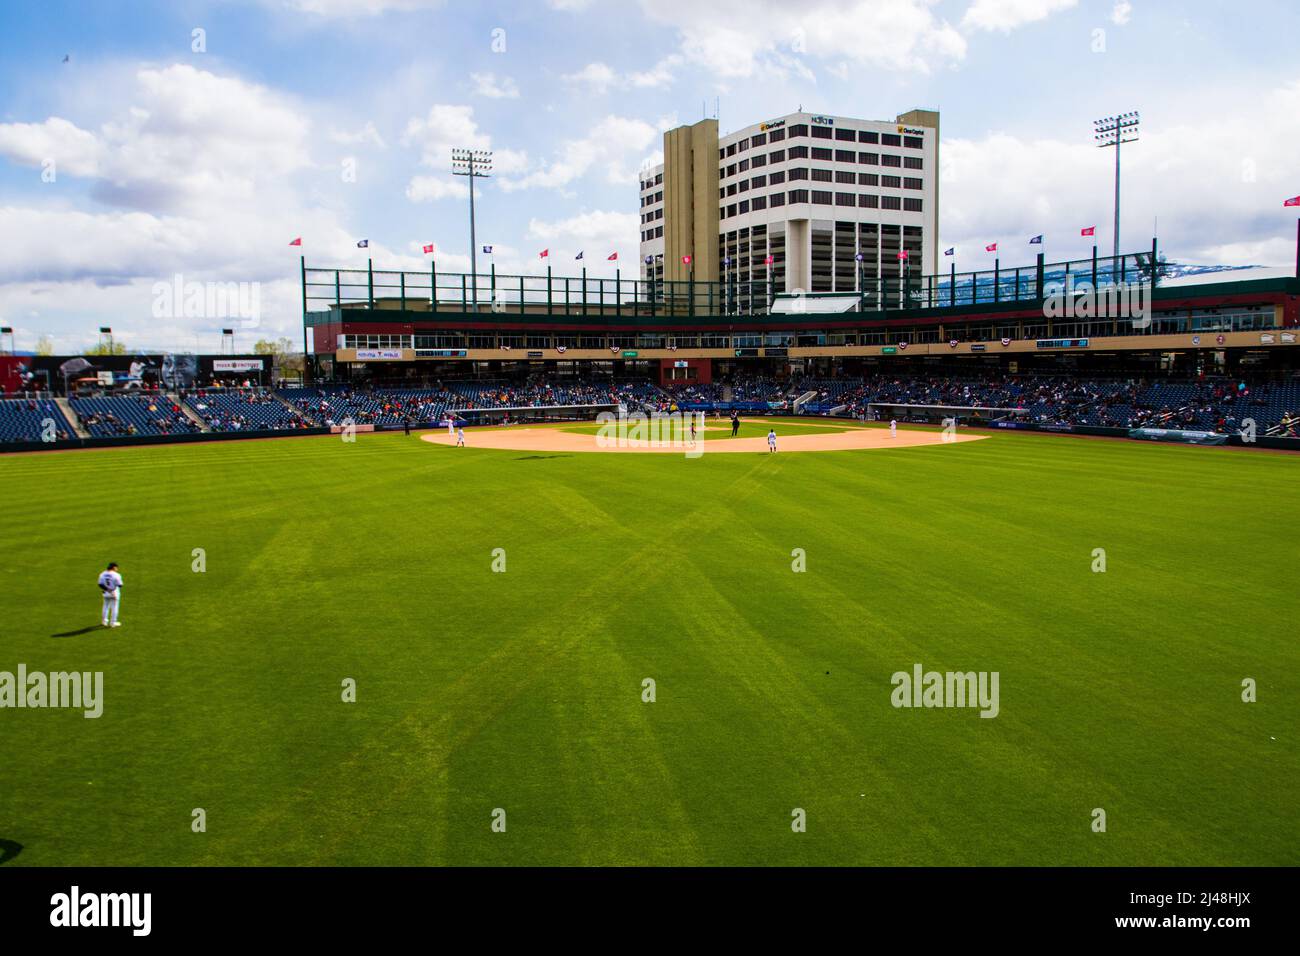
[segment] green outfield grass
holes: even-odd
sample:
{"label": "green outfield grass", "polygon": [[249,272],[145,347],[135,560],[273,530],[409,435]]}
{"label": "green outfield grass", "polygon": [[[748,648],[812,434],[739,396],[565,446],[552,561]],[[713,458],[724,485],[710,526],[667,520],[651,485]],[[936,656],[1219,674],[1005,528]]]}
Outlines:
{"label": "green outfield grass", "polygon": [[[26,455],[0,457],[6,519],[0,533],[0,671],[103,671],[105,700],[99,720],[68,710],[0,710],[0,842],[12,864],[1294,864],[1300,856],[1300,693],[1295,490],[1300,461],[1278,454],[998,433],[975,443],[853,452],[708,456],[549,454],[441,447],[396,433]],[[969,709],[894,709],[891,674],[923,668],[1000,673],[1000,713],[992,720]],[[126,578],[120,629],[99,631],[95,576],[112,559]],[[1243,678],[1258,681],[1258,703],[1241,702]],[[206,810],[207,833],[191,833],[192,809]],[[807,811],[807,833],[791,832],[792,809]],[[343,679],[356,679],[357,703],[340,701]],[[1091,832],[1094,807],[1107,811],[1107,833]],[[657,702],[642,703],[642,679],[657,681]],[[506,810],[506,833],[491,832],[493,809]],[[194,548],[206,549],[206,574],[192,571]],[[1107,572],[1092,573],[1095,548],[1106,549]],[[792,572],[794,548],[805,550],[807,572]],[[506,573],[491,572],[496,548],[506,551]]]}

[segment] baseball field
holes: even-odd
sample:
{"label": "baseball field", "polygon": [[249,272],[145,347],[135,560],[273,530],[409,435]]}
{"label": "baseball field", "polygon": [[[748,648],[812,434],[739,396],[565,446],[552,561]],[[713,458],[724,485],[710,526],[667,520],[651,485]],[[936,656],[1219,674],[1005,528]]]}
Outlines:
{"label": "baseball field", "polygon": [[[630,455],[485,447],[474,430],[465,449],[394,433],[0,456],[6,518],[0,531],[0,672],[103,672],[102,714],[46,707],[0,708],[0,859],[7,865],[375,864],[1284,865],[1300,859],[1300,594],[1295,581],[1297,460],[1277,453],[995,433],[977,441],[780,452]],[[996,716],[969,706],[899,707],[893,675],[921,670],[998,675]],[[124,576],[120,629],[100,629],[96,575],[114,560]],[[786,423],[781,439],[836,431]],[[740,438],[762,444],[768,427],[747,422]]]}

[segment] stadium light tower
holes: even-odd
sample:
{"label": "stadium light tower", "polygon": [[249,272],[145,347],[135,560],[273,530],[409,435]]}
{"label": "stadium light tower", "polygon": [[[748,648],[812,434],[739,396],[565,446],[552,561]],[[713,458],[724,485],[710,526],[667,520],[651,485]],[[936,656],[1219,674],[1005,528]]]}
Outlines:
{"label": "stadium light tower", "polygon": [[473,300],[477,306],[477,279],[476,256],[477,250],[475,225],[474,184],[475,178],[484,178],[489,177],[492,169],[492,151],[454,148],[452,152],[452,171],[454,175],[469,177],[471,261]]}
{"label": "stadium light tower", "polygon": [[1120,253],[1120,170],[1121,144],[1137,141],[1140,118],[1138,110],[1094,120],[1094,136],[1098,148],[1114,147],[1115,151],[1115,164],[1114,235],[1113,257],[1118,260]]}

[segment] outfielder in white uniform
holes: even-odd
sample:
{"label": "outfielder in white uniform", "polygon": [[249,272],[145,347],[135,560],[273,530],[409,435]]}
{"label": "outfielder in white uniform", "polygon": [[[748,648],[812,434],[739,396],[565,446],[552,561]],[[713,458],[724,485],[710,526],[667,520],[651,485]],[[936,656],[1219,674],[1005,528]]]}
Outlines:
{"label": "outfielder in white uniform", "polygon": [[777,445],[777,437],[773,427],[769,432],[767,438],[770,453],[775,453],[777,450],[776,443]]}
{"label": "outfielder in white uniform", "polygon": [[896,437],[897,425],[896,420],[891,419],[889,429],[890,427],[890,437],[892,438]]}
{"label": "outfielder in white uniform", "polygon": [[123,580],[116,563],[110,563],[105,571],[100,574],[97,582],[102,594],[102,626],[107,627],[120,627],[118,620],[120,601],[120,595],[123,584]]}

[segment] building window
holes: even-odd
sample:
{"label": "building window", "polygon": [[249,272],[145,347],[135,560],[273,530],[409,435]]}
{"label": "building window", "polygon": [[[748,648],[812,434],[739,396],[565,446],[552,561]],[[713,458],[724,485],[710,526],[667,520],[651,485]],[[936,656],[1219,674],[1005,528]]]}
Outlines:
{"label": "building window", "polygon": [[882,165],[889,167],[901,167],[901,156],[894,154],[884,154],[882,157]]}
{"label": "building window", "polygon": [[901,146],[901,136],[894,134],[883,134],[881,140],[882,145],[891,146]]}
{"label": "building window", "polygon": [[767,206],[767,199],[763,196],[757,196],[752,199],[752,209],[755,211],[764,210]]}
{"label": "building window", "polygon": [[774,164],[779,163],[784,161],[786,156],[785,150],[775,150],[770,153],[768,157],[770,163]]}
{"label": "building window", "polygon": [[788,197],[791,204],[803,203],[807,203],[809,199],[808,189],[797,189],[789,191]]}
{"label": "building window", "polygon": [[886,175],[882,177],[882,185],[886,188],[901,188],[901,180],[899,176]]}
{"label": "building window", "polygon": [[788,156],[791,160],[795,159],[806,158],[808,157],[808,147],[804,146],[793,146],[788,149]]}
{"label": "building window", "polygon": [[877,144],[879,141],[878,133],[864,130],[858,132],[858,143],[864,143]]}
{"label": "building window", "polygon": [[786,135],[786,131],[783,129],[772,130],[768,135],[770,143],[774,143],[785,140]]}
{"label": "building window", "polygon": [[664,228],[661,226],[655,228],[654,238],[662,238],[664,233]]}
{"label": "building window", "polygon": [[743,172],[748,171],[749,167],[749,162],[747,159],[739,162],[737,169],[738,172]]}
{"label": "building window", "polygon": [[852,163],[856,162],[856,155],[855,151],[838,149],[835,152],[835,162]]}
{"label": "building window", "polygon": [[755,168],[765,166],[767,163],[767,156],[762,154],[757,154],[751,158],[751,166]]}
{"label": "building window", "polygon": [[856,138],[856,133],[854,130],[842,128],[838,128],[835,134],[835,138],[840,141],[844,141],[853,142]]}
{"label": "building window", "polygon": [[796,124],[789,127],[789,134],[790,138],[803,137],[808,135],[808,126],[805,124]]}
{"label": "building window", "polygon": [[754,188],[760,188],[767,185],[767,177],[764,175],[752,176],[751,183]]}
{"label": "building window", "polygon": [[859,206],[865,208],[879,208],[879,196],[872,194],[859,194]]}
{"label": "building window", "polygon": [[909,177],[904,179],[904,188],[909,189],[919,190],[923,188],[922,179]]}
{"label": "building window", "polygon": [[736,148],[735,144],[732,144],[727,147],[727,151],[726,155],[729,157],[734,156],[736,152]]}
{"label": "building window", "polygon": [[883,209],[892,210],[897,210],[901,209],[901,201],[900,197],[890,196],[881,197]]}
{"label": "building window", "polygon": [[737,145],[737,149],[742,152],[747,150],[749,148],[750,142],[748,138],[739,141]]}
{"label": "building window", "polygon": [[737,188],[736,184],[732,183],[726,187],[728,196],[733,196],[736,194]]}
{"label": "building window", "polygon": [[838,206],[856,206],[856,196],[852,193],[835,193],[835,204]]}
{"label": "building window", "polygon": [[814,147],[811,151],[812,158],[816,160],[829,161],[833,160],[833,152],[831,149]]}
{"label": "building window", "polygon": [[789,177],[790,181],[803,180],[807,180],[809,177],[809,170],[806,168],[800,167],[789,170]]}
{"label": "building window", "polygon": [[828,205],[832,204],[833,198],[832,191],[813,190],[811,194],[812,202],[816,204],[824,204]]}
{"label": "building window", "polygon": [[815,168],[811,170],[811,177],[812,181],[821,182],[832,182],[833,178],[832,171],[828,169]]}
{"label": "building window", "polygon": [[911,156],[906,156],[904,159],[904,167],[909,169],[920,170],[923,168],[923,162],[921,157]]}
{"label": "building window", "polygon": [[904,138],[903,144],[905,148],[922,149],[923,147],[923,138],[909,136]]}
{"label": "building window", "polygon": [[860,152],[858,158],[859,163],[871,165],[879,165],[879,153]]}
{"label": "building window", "polygon": [[846,171],[840,170],[835,172],[835,182],[842,184],[855,184],[857,180],[857,175],[852,171]]}
{"label": "building window", "polygon": [[833,132],[830,127],[820,126],[814,126],[811,130],[811,136],[814,138],[833,139]]}
{"label": "building window", "polygon": [[761,146],[767,143],[767,133],[759,133],[753,135],[751,138],[751,142],[753,146]]}
{"label": "building window", "polygon": [[729,217],[737,215],[737,208],[736,204],[729,204],[727,208],[728,215]]}
{"label": "building window", "polygon": [[775,185],[783,183],[786,181],[786,171],[774,171],[768,176],[770,184]]}
{"label": "building window", "polygon": [[915,212],[923,212],[922,200],[919,198],[908,197],[903,200],[903,207],[904,211]]}
{"label": "building window", "polygon": [[750,184],[748,180],[744,180],[740,182],[738,187],[740,192],[748,191]]}
{"label": "building window", "polygon": [[858,175],[858,185],[875,186],[879,186],[879,177],[877,174],[863,173]]}
{"label": "building window", "polygon": [[784,193],[773,193],[770,198],[770,203],[771,207],[777,207],[784,206],[786,202],[786,197]]}
{"label": "building window", "polygon": [[750,207],[750,203],[748,200],[744,200],[739,203],[738,214],[744,214],[749,212]]}

